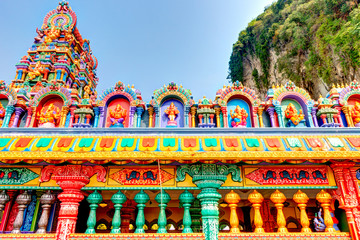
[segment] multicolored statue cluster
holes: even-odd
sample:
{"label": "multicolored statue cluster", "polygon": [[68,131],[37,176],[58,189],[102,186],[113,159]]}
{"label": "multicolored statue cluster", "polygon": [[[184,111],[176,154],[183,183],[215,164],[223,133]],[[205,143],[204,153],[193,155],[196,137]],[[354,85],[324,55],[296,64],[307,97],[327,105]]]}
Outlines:
{"label": "multicolored statue cluster", "polygon": [[124,127],[124,121],[126,117],[127,113],[127,110],[122,108],[123,107],[119,104],[117,104],[115,108],[110,110],[110,119],[111,123],[110,127]]}
{"label": "multicolored statue cluster", "polygon": [[240,108],[240,107],[241,106],[237,105],[234,112],[232,111],[234,110],[230,110],[230,115],[232,120],[231,121],[231,126],[234,128],[245,128],[247,124],[247,122],[248,114],[244,108]]}
{"label": "multicolored statue cluster", "polygon": [[165,111],[166,115],[167,114],[169,121],[167,122],[167,126],[170,127],[176,127],[177,125],[177,123],[175,119],[180,112],[179,111],[173,102],[172,101],[170,105]]}
{"label": "multicolored statue cluster", "polygon": [[60,117],[60,112],[58,107],[51,103],[47,108],[43,107],[38,115],[38,121],[39,127],[48,128],[52,128],[56,127],[56,123],[57,123]]}
{"label": "multicolored statue cluster", "polygon": [[302,122],[305,122],[304,117],[304,116],[301,109],[300,108],[299,114],[295,106],[291,103],[286,107],[285,113],[285,117],[288,119],[289,119],[287,123],[287,127],[294,127],[298,125]]}

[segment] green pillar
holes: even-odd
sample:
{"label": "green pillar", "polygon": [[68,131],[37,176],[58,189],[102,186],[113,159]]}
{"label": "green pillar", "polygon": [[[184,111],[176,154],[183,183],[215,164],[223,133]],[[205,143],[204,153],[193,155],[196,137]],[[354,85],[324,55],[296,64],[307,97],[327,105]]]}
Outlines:
{"label": "green pillar", "polygon": [[36,205],[35,208],[33,217],[31,226],[30,231],[35,232],[37,223],[38,216],[40,205],[40,199],[42,192],[38,191],[36,191],[37,199]]}
{"label": "green pillar", "polygon": [[201,207],[202,221],[203,231],[205,235],[205,240],[218,240],[219,224],[219,217],[218,202],[221,196],[217,191],[220,187],[226,180],[228,174],[232,174],[232,180],[239,182],[241,181],[241,175],[239,167],[232,165],[201,164],[196,164],[194,165],[184,165],[180,166],[177,170],[177,181],[184,181],[187,172],[192,178],[193,183],[197,185],[201,190],[200,194],[196,197],[201,201]]}
{"label": "green pillar", "polygon": [[126,201],[127,199],[125,195],[119,190],[118,192],[114,194],[111,198],[111,200],[114,204],[115,211],[112,222],[112,229],[110,233],[121,233],[120,227],[121,223],[121,213],[120,213],[122,206]]}
{"label": "green pillar", "polygon": [[90,211],[89,216],[87,222],[87,230],[86,228],[85,234],[93,234],[95,233],[96,217],[96,210],[98,206],[98,205],[102,200],[102,196],[96,190],[88,196],[87,200],[90,205]]}
{"label": "green pillar", "polygon": [[190,207],[195,198],[193,196],[188,190],[185,190],[179,197],[180,202],[182,205],[184,209],[183,223],[184,227],[182,233],[193,233],[191,226],[192,222],[190,212]]}
{"label": "green pillar", "polygon": [[168,202],[171,200],[170,195],[163,190],[162,190],[156,195],[155,200],[159,203],[160,213],[159,211],[158,224],[158,228],[157,233],[167,233],[166,226],[167,222],[165,210]]}
{"label": "green pillar", "polygon": [[193,232],[198,233],[200,232],[201,228],[201,206],[200,201],[196,198],[192,204],[190,208],[190,211],[192,223],[191,227]]}
{"label": "green pillar", "polygon": [[138,212],[136,220],[136,228],[135,233],[145,233],[143,227],[145,224],[145,222],[144,209],[146,205],[145,205],[149,200],[149,196],[142,190],[137,194],[135,195],[134,200],[137,204],[138,210]]}

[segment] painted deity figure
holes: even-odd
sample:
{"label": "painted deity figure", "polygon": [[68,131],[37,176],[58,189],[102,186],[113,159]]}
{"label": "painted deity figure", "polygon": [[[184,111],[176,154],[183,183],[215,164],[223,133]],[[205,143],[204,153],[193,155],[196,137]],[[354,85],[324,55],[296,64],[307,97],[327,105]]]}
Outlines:
{"label": "painted deity figure", "polygon": [[43,74],[45,70],[46,69],[42,66],[41,65],[40,61],[38,61],[33,69],[30,69],[28,73],[29,78],[27,79],[32,80]]}
{"label": "painted deity figure", "polygon": [[60,37],[61,31],[61,30],[54,25],[52,25],[51,29],[47,30],[44,31],[44,32],[46,36],[45,37],[45,43],[49,43],[56,39]]}
{"label": "painted deity figure", "polygon": [[165,111],[165,113],[168,115],[169,121],[167,122],[167,126],[170,127],[175,127],[177,126],[177,122],[175,120],[176,117],[179,113],[179,111],[173,102],[172,101],[170,105]]}
{"label": "painted deity figure", "polygon": [[39,114],[38,112],[38,121],[39,127],[49,128],[53,128],[56,127],[56,123],[60,118],[60,112],[58,107],[56,107],[52,102],[45,111],[45,109],[44,106],[41,110]]}
{"label": "painted deity figure", "polygon": [[231,110],[230,109],[231,122],[231,126],[234,128],[245,128],[247,124],[247,120],[248,114],[244,108],[240,108],[240,107],[238,104],[235,109],[235,111]]}
{"label": "painted deity figure", "polygon": [[288,120],[289,119],[286,125],[289,127],[295,127],[300,123],[305,121],[304,118],[304,116],[301,109],[299,112],[299,114],[295,106],[291,103],[289,103],[285,111],[285,116]]}
{"label": "painted deity figure", "polygon": [[360,127],[360,102],[356,102],[354,106],[351,110],[351,114],[353,122],[355,127]]}
{"label": "painted deity figure", "polygon": [[0,101],[0,126],[2,126],[4,117],[5,115],[5,109]]}
{"label": "painted deity figure", "polygon": [[125,108],[124,110],[120,104],[117,104],[115,108],[116,109],[110,109],[110,119],[111,123],[110,127],[124,127],[124,125],[123,123],[126,117],[127,113],[126,109]]}

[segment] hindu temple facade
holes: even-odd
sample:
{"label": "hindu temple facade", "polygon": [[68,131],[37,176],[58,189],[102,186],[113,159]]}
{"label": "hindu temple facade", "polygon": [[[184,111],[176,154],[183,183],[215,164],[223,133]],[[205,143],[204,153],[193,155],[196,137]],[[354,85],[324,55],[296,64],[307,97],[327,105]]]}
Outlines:
{"label": "hindu temple facade", "polygon": [[0,81],[0,239],[49,239],[64,240],[87,239],[159,239],[165,237],[175,240],[182,239],[317,239],[360,240],[360,182],[360,86],[358,82],[334,86],[326,96],[315,100],[303,89],[290,82],[282,86],[272,86],[263,100],[258,97],[256,91],[236,82],[217,91],[212,98],[205,98],[195,101],[190,90],[172,82],[156,90],[148,103],[144,102],[140,90],[120,82],[98,95],[96,88],[99,79],[96,73],[98,62],[92,51],[88,40],[83,39],[76,25],[78,18],[67,2],[60,2],[57,8],[47,14],[32,46],[16,66],[16,75],[10,84]]}

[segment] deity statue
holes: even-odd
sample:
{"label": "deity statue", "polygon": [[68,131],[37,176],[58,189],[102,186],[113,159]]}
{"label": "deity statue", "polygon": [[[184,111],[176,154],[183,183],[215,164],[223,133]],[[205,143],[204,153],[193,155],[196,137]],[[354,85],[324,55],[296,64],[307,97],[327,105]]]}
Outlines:
{"label": "deity statue", "polygon": [[285,111],[285,116],[288,120],[289,119],[287,123],[286,122],[286,126],[291,127],[295,127],[300,123],[306,121],[304,120],[304,116],[301,109],[299,114],[295,106],[291,103],[289,103]]}
{"label": "deity statue", "polygon": [[45,30],[44,32],[46,36],[45,37],[45,43],[49,43],[56,39],[60,37],[61,33],[61,30],[54,25],[49,30]]}
{"label": "deity statue", "polygon": [[40,112],[40,113],[37,114],[38,119],[38,123],[39,127],[49,128],[53,128],[56,127],[56,123],[60,118],[60,112],[58,107],[56,107],[52,102],[45,111],[45,108],[43,107]]}
{"label": "deity statue", "polygon": [[237,105],[234,112],[232,111],[234,110],[230,110],[231,122],[231,126],[234,128],[245,128],[247,124],[247,120],[248,114],[244,108],[240,108],[240,107],[241,106]]}
{"label": "deity statue", "polygon": [[33,69],[30,69],[28,73],[29,78],[27,79],[32,80],[43,74],[45,70],[45,67],[41,66],[41,65],[40,61],[38,61]]}
{"label": "deity statue", "polygon": [[178,113],[179,115],[179,110],[177,108],[172,101],[170,105],[164,112],[168,115],[169,121],[167,122],[167,126],[170,127],[176,127],[177,125],[177,121],[176,123],[175,119],[177,115]]}
{"label": "deity statue", "polygon": [[355,102],[355,104],[351,110],[351,114],[353,122],[355,127],[360,127],[360,102]]}
{"label": "deity statue", "polygon": [[2,126],[3,122],[3,121],[5,114],[6,111],[1,102],[0,103],[0,126]]}
{"label": "deity statue", "polygon": [[110,127],[124,127],[124,125],[123,123],[126,117],[127,113],[126,109],[123,109],[121,105],[119,104],[117,104],[115,108],[116,109],[110,109],[109,114],[110,112],[110,119],[111,123]]}
{"label": "deity statue", "polygon": [[91,87],[92,86],[86,85],[84,88],[84,94],[83,98],[85,99],[89,99],[91,94],[92,94]]}

